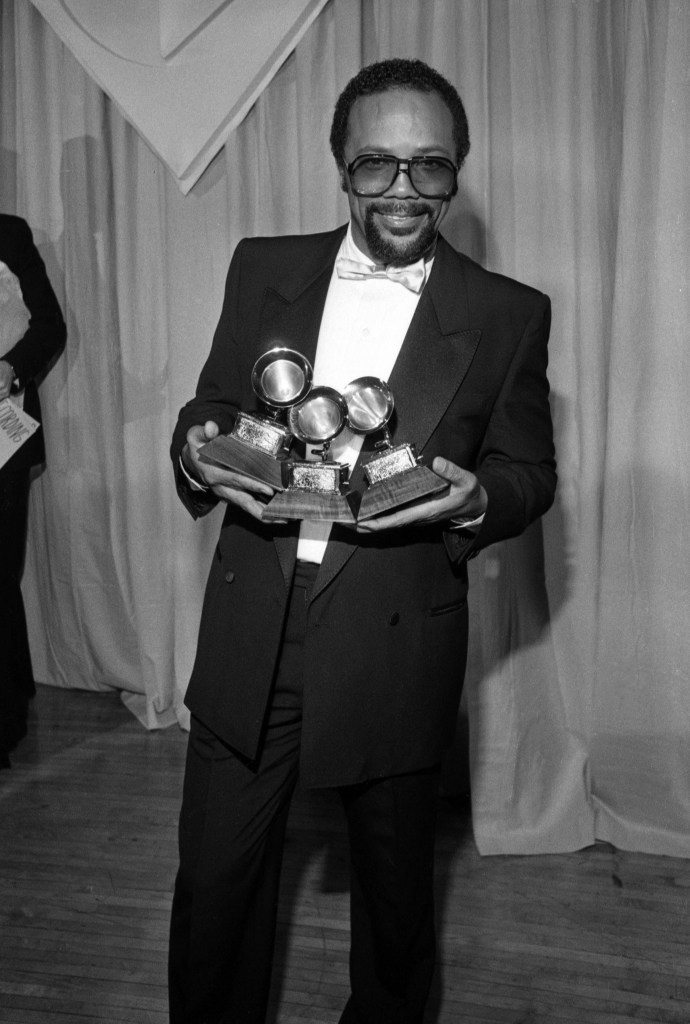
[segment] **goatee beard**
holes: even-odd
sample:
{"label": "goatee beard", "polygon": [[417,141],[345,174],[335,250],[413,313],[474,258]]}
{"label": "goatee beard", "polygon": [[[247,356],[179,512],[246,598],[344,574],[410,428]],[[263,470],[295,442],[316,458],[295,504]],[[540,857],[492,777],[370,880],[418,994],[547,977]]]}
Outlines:
{"label": "goatee beard", "polygon": [[[437,233],[433,220],[434,210],[426,203],[384,202],[371,204],[366,210],[364,222],[365,236],[370,253],[377,263],[394,266],[406,266],[417,261],[433,248]],[[411,235],[402,232],[398,239],[383,236],[375,220],[376,213],[386,215],[399,215],[416,216],[427,215],[421,230]]]}

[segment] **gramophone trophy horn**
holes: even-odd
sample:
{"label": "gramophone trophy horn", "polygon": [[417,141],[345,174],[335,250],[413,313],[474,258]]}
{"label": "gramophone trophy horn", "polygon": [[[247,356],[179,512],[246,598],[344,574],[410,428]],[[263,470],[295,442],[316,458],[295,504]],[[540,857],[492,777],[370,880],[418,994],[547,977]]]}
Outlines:
{"label": "gramophone trophy horn", "polygon": [[311,389],[313,375],[310,363],[302,354],[289,348],[275,347],[262,355],[255,363],[252,373],[252,387],[265,411],[263,415],[239,410],[231,434],[220,435],[199,449],[199,456],[203,461],[229,468],[281,490],[283,486],[282,466],[288,455],[293,437],[283,418],[286,410],[306,397]]}
{"label": "gramophone trophy horn", "polygon": [[283,491],[274,495],[263,511],[263,519],[304,519],[354,523],[354,516],[348,499],[349,465],[329,459],[330,443],[342,430],[346,420],[347,408],[343,397],[331,387],[315,386],[303,401],[291,407],[288,413],[288,423],[292,434],[306,445],[320,444],[320,448],[311,450],[317,459],[296,460],[290,459],[283,463]]}
{"label": "gramophone trophy horn", "polygon": [[361,463],[368,486],[361,497],[356,520],[362,521],[439,494],[448,489],[449,484],[427,467],[422,465],[413,445],[408,443],[393,444],[388,427],[394,408],[393,394],[387,383],[378,378],[365,376],[352,381],[342,392],[347,406],[346,424],[354,434],[369,435],[381,431],[384,437],[376,445],[377,452]]}

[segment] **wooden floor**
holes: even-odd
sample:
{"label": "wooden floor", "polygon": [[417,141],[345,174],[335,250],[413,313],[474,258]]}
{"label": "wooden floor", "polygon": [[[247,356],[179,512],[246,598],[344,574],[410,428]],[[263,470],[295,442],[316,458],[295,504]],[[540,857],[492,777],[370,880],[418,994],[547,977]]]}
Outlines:
{"label": "wooden floor", "polygon": [[[133,1024],[166,1022],[165,964],[169,907],[176,864],[176,824],[186,736],[176,728],[147,734],[115,696],[40,687],[33,707],[29,734],[12,757],[13,768],[0,772],[0,1024]],[[602,1024],[690,1022],[690,861],[619,852],[606,845],[563,856],[479,858],[473,843],[466,812],[441,800],[437,865],[441,962],[427,1024]],[[291,817],[281,907],[276,990],[271,1004],[270,1024],[336,1023],[347,993],[348,914],[343,829],[337,802],[327,793],[297,796]]]}

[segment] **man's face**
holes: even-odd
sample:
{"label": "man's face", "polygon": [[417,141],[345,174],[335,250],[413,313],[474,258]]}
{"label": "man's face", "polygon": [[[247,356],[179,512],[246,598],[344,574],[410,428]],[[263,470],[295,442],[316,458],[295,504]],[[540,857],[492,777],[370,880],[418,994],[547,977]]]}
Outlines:
{"label": "man's face", "polygon": [[[349,118],[345,157],[348,166],[356,157],[366,153],[392,155],[404,159],[420,156],[441,156],[456,163],[452,116],[442,99],[435,93],[395,89],[386,92],[360,97],[353,105]],[[414,262],[433,247],[439,227],[449,208],[449,200],[424,199],[419,196],[406,173],[401,171],[384,195],[372,199],[353,195],[346,173],[341,171],[342,184],[348,195],[354,239],[359,248],[377,263],[404,265]]]}

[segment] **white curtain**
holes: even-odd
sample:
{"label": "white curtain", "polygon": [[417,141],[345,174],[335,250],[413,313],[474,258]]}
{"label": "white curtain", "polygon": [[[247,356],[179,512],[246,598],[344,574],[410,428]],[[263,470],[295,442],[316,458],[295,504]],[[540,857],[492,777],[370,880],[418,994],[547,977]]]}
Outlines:
{"label": "white curtain", "polygon": [[69,333],[66,352],[41,387],[49,461],[33,487],[25,584],[36,677],[55,685],[117,690],[150,728],[186,721],[181,699],[193,658],[202,592],[219,518],[193,523],[175,497],[166,449],[178,408],[191,395],[217,319],[229,256],[242,235],[324,230],[347,218],[327,142],[332,105],[345,82],[364,62],[393,55],[422,57],[455,81],[466,103],[473,140],[459,196],[444,228],[450,240],[483,263],[546,291],[555,305],[550,368],[560,476],[557,504],[525,537],[491,548],[472,563],[472,641],[466,691],[475,835],[482,853],[570,851],[602,838],[626,849],[690,856],[690,649],[688,543],[690,420],[686,396],[690,374],[690,199],[686,183],[690,154],[690,6],[676,0],[331,0],[217,159],[187,197],[26,0],[7,0],[0,16],[0,207],[29,219],[66,315]]}

